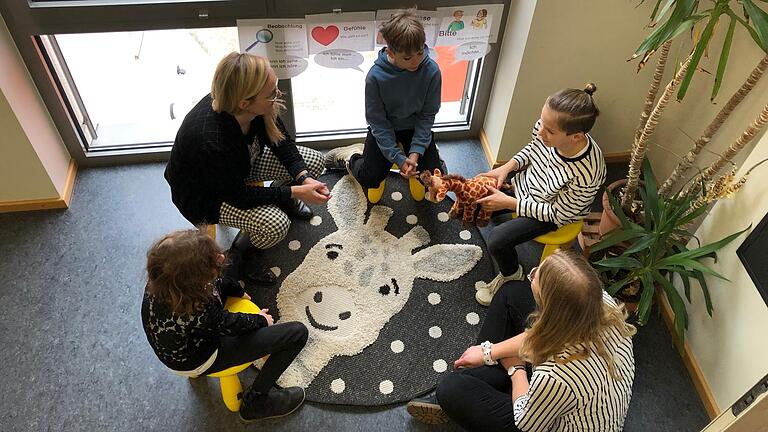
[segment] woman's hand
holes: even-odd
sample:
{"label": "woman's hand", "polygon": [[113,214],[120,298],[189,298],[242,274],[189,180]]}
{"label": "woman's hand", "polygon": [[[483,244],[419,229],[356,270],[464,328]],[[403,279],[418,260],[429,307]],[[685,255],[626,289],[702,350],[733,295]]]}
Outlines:
{"label": "woman's hand", "polygon": [[331,198],[326,184],[313,179],[307,179],[303,185],[291,187],[291,194],[292,198],[296,198],[308,204],[321,204],[325,203]]}
{"label": "woman's hand", "polygon": [[274,322],[273,317],[268,313],[268,309],[261,309],[258,314],[264,316],[266,319],[269,327],[270,326],[274,324]]}
{"label": "woman's hand", "polygon": [[486,187],[490,194],[490,195],[476,201],[477,204],[480,204],[483,209],[490,212],[494,212],[499,210],[508,209],[513,211],[517,211],[517,198],[508,195],[491,186]]}
{"label": "woman's hand", "polygon": [[511,160],[510,162],[485,173],[479,174],[479,176],[483,176],[490,177],[496,179],[496,188],[500,188],[507,178],[517,165],[517,161]]}
{"label": "woman's hand", "polygon": [[308,177],[304,180],[303,185],[312,184],[318,184],[322,185],[322,188],[318,191],[322,194],[330,197],[330,190],[328,189],[326,184],[319,181],[311,177]]}
{"label": "woman's hand", "polygon": [[484,365],[482,349],[479,345],[475,345],[468,348],[461,356],[461,357],[454,362],[454,369],[463,368],[471,368],[478,367]]}

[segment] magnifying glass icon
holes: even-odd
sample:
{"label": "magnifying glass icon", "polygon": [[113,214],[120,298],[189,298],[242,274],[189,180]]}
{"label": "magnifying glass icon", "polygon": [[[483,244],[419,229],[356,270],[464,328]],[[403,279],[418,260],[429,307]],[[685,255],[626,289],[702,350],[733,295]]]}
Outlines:
{"label": "magnifying glass icon", "polygon": [[257,31],[255,37],[256,40],[244,51],[248,52],[259,43],[268,43],[272,41],[274,36],[270,30],[266,29],[262,29]]}

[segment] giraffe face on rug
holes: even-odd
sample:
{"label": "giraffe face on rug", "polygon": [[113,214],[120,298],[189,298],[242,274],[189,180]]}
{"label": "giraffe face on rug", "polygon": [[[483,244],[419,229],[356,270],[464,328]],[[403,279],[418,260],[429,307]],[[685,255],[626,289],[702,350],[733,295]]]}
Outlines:
{"label": "giraffe face on rug", "polygon": [[431,238],[423,227],[417,225],[399,239],[385,230],[386,226],[393,213],[391,208],[381,205],[373,206],[366,221],[367,201],[361,187],[349,176],[344,176],[335,186],[328,207],[338,229],[321,240],[311,248],[300,265],[282,283],[277,298],[281,321],[301,321],[309,330],[309,343],[281,378],[280,385],[308,386],[333,356],[357,354],[377,340],[380,331],[393,316],[400,312],[410,297],[415,279],[425,278],[443,282],[454,280],[470,271],[482,257],[482,250],[478,246],[440,244],[413,251],[429,244]]}

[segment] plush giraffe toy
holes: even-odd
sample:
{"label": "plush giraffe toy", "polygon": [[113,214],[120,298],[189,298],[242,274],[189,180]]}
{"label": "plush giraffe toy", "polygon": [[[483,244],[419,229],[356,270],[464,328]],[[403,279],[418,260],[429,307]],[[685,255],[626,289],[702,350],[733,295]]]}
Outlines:
{"label": "plush giraffe toy", "polygon": [[[461,218],[465,226],[472,224],[482,227],[487,225],[490,220],[491,213],[484,210],[474,202],[491,194],[485,187],[489,186],[496,187],[496,179],[488,176],[477,176],[468,180],[458,175],[442,175],[439,169],[435,169],[433,174],[426,170],[420,173],[419,177],[423,184],[428,188],[427,199],[432,202],[440,202],[445,198],[447,191],[453,191],[457,199],[449,211],[449,216],[457,219]],[[507,190],[512,188],[512,184],[503,184],[501,190]]]}

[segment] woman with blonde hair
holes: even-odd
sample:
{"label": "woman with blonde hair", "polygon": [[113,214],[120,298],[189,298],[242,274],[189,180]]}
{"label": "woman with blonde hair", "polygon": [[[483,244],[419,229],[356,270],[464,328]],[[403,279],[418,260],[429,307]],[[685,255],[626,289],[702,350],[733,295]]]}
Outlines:
{"label": "woman with blonde hair", "polygon": [[[322,153],[296,145],[278,116],[283,106],[277,77],[266,58],[232,52],[219,62],[214,75],[211,90],[186,116],[177,134],[165,172],[165,177],[171,188],[172,200],[185,218],[195,225],[220,224],[241,229],[230,251],[230,258],[237,266],[243,253],[266,249],[278,243],[287,234],[291,218],[309,219],[313,212],[303,203],[318,204],[325,203],[329,197],[328,187],[315,179],[324,169]],[[270,269],[261,265],[248,276],[264,284],[274,284],[276,280]],[[256,186],[256,182],[274,180],[272,187]]]}
{"label": "woman with blonde hair", "polygon": [[[408,411],[418,419],[430,423],[444,422],[450,418],[468,430],[541,431],[621,431],[629,404],[634,374],[634,361],[631,337],[636,329],[625,321],[627,315],[623,307],[605,292],[597,273],[583,257],[572,251],[559,250],[529,273],[530,284],[518,281],[505,284],[493,299],[478,339],[480,343],[467,349],[453,365],[457,370],[448,375],[439,383],[435,397],[409,402]],[[533,373],[529,378],[527,367],[532,366]]]}

